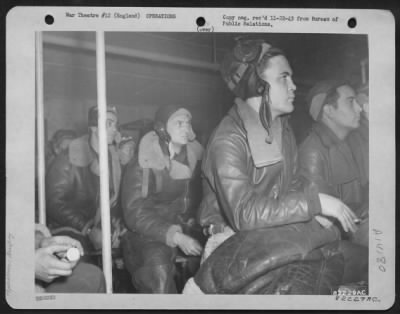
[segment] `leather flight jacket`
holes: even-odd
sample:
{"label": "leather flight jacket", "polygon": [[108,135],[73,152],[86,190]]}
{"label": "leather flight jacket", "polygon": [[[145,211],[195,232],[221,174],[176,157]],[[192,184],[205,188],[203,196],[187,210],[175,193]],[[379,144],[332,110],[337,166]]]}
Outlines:
{"label": "leather flight jacket", "polygon": [[353,210],[357,213],[367,208],[368,196],[363,190],[361,184],[361,176],[353,153],[346,140],[341,140],[326,126],[322,122],[318,122],[313,125],[311,132],[301,145],[299,151],[299,165],[300,169],[299,174],[309,186],[314,187],[319,191],[333,196],[339,198]]}
{"label": "leather flight jacket", "polygon": [[[279,118],[281,122],[281,160],[276,162],[267,159],[268,147],[263,138],[257,139],[252,147],[249,131],[256,136],[266,132],[258,128],[253,131],[248,129],[260,120],[250,112],[240,113],[241,108],[247,108],[247,104],[240,104],[233,107],[222,121],[210,139],[202,164],[203,179],[203,198],[200,206],[198,218],[202,226],[207,227],[211,225],[229,225],[234,231],[249,230],[292,223],[308,221],[316,214],[320,213],[320,206],[318,194],[313,187],[303,188],[302,183],[294,178],[297,167],[297,148],[293,134],[286,118]],[[258,166],[254,156],[254,151],[261,146],[267,147],[263,157],[263,165]],[[253,110],[249,107],[246,111]]]}
{"label": "leather flight jacket", "polygon": [[210,294],[332,294],[341,283],[344,270],[344,261],[343,256],[338,250],[338,242],[339,234],[336,228],[325,229],[315,220],[305,223],[291,224],[273,228],[263,228],[255,230],[239,232],[229,238],[219,246],[213,252],[203,263],[193,279],[203,293]]}
{"label": "leather flight jacket", "polygon": [[307,185],[296,179],[297,163],[297,149],[294,137],[286,117],[278,118],[274,135],[275,148],[266,143],[265,135],[256,113],[242,101],[236,99],[236,104],[222,121],[210,139],[202,164],[203,176],[203,199],[200,207],[199,222],[212,234],[224,229],[224,224],[237,232],[216,248],[203,263],[194,278],[195,282],[204,293],[255,293],[267,294],[271,293],[306,294],[330,294],[332,290],[340,284],[343,272],[343,256],[335,247],[335,241],[340,239],[339,230],[335,227],[324,229],[313,217],[321,211],[318,194],[315,187]]}
{"label": "leather flight jacket", "polygon": [[202,157],[192,145],[200,145],[198,142],[186,145],[182,153],[184,161],[169,160],[169,156],[165,155],[161,147],[159,138],[153,130],[144,136],[140,143],[138,160],[127,167],[124,178],[121,198],[124,218],[127,226],[130,231],[146,236],[171,246],[173,234],[178,231],[188,232],[192,228],[196,209],[200,201],[201,190],[200,171],[199,161]]}
{"label": "leather flight jacket", "polygon": [[[67,150],[59,154],[49,167],[46,174],[46,202],[48,222],[51,229],[63,227],[72,228],[80,233],[94,218],[99,206],[100,181],[98,164],[98,160],[95,153],[89,144],[89,136],[85,135],[72,141]],[[113,175],[110,181],[110,199],[118,199],[120,175],[119,161],[116,154],[109,151],[109,163],[111,164],[110,171]],[[113,213],[117,211],[117,201],[115,201],[111,211]]]}

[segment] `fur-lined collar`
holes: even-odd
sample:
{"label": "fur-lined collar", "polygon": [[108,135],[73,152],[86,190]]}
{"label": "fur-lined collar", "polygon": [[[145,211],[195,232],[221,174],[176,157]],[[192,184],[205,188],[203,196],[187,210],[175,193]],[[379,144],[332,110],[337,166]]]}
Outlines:
{"label": "fur-lined collar", "polygon": [[143,137],[139,145],[139,150],[138,157],[139,165],[143,168],[158,170],[168,169],[172,178],[177,179],[181,179],[190,178],[193,171],[197,163],[202,157],[203,149],[200,143],[195,140],[187,144],[187,155],[189,166],[190,167],[171,159],[163,153],[159,142],[159,138],[155,131],[151,131]]}

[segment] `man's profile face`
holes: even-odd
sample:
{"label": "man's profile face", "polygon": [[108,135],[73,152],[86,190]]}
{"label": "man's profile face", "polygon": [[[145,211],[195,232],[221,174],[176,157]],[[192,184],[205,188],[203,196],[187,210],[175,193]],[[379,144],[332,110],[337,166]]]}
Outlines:
{"label": "man's profile face", "polygon": [[[117,128],[118,124],[118,120],[117,116],[113,113],[111,112],[107,112],[106,119],[106,125],[107,141],[108,145],[111,145],[114,141],[118,133],[118,129]],[[93,129],[97,137],[98,138],[99,138],[99,134],[98,127],[93,127]]]}
{"label": "man's profile face", "polygon": [[295,93],[296,87],[292,80],[292,70],[289,64],[287,58],[281,55],[273,57],[268,61],[268,66],[265,70],[260,76],[269,83],[270,87],[269,95],[270,99],[270,105],[272,116],[275,117],[288,113],[292,112],[294,108],[293,103],[295,97]]}
{"label": "man's profile face", "polygon": [[109,145],[113,143],[117,135],[118,131],[117,127],[118,125],[118,119],[114,113],[108,112],[107,111],[106,123],[107,141]]}
{"label": "man's profile face", "polygon": [[119,155],[121,164],[124,165],[128,164],[129,162],[132,158],[134,154],[135,148],[135,144],[133,141],[129,141],[122,145],[119,150]]}
{"label": "man's profile face", "polygon": [[359,127],[360,121],[360,114],[362,110],[360,106],[357,102],[355,96],[356,96],[354,91],[349,85],[344,85],[337,88],[337,91],[339,95],[337,102],[337,107],[332,106],[331,115],[331,119],[339,126],[343,128],[351,130]]}
{"label": "man's profile face", "polygon": [[171,142],[174,144],[181,145],[185,145],[189,142],[189,138],[192,128],[191,123],[191,119],[188,115],[184,114],[180,115],[174,116],[167,121],[166,129],[171,138]]}

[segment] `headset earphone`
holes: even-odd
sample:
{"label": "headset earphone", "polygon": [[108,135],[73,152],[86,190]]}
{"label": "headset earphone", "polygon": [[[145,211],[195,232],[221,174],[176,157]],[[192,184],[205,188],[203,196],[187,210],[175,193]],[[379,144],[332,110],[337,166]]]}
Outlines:
{"label": "headset earphone", "polygon": [[235,72],[230,75],[231,81],[226,82],[231,90],[235,89],[238,85],[241,79],[247,79],[246,94],[247,97],[262,96],[259,114],[261,123],[267,132],[266,143],[272,143],[272,135],[270,131],[271,119],[272,121],[269,102],[269,91],[270,87],[269,83],[261,78],[257,68],[264,54],[272,47],[263,40],[255,40],[244,38],[237,38],[237,43],[233,51],[233,55],[236,60],[240,62],[240,63]]}
{"label": "headset earphone", "polygon": [[163,141],[167,143],[169,143],[171,139],[171,138],[166,129],[166,124],[160,121],[156,121],[154,124],[154,129],[156,133],[161,139]]}

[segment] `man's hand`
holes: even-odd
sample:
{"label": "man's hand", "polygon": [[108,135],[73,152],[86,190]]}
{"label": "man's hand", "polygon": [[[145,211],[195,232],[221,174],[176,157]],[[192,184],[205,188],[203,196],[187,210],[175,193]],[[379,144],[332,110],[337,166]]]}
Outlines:
{"label": "man's hand", "polygon": [[176,232],[174,236],[174,240],[175,242],[179,247],[186,255],[198,256],[202,253],[202,248],[198,241],[180,232]]}
{"label": "man's hand", "polygon": [[355,223],[358,219],[359,220],[351,210],[340,200],[327,194],[319,193],[320,200],[322,209],[322,215],[329,216],[338,219],[342,226],[345,232],[351,231],[354,232],[357,230]]}
{"label": "man's hand", "polygon": [[77,262],[69,262],[61,260],[54,254],[59,253],[63,253],[71,247],[68,245],[58,244],[54,244],[46,247],[37,249],[35,253],[35,278],[46,282],[50,282],[57,278],[61,276],[68,276],[72,274],[72,270],[75,266]]}
{"label": "man's hand", "polygon": [[55,237],[50,237],[44,238],[41,242],[39,247],[44,248],[56,245],[64,245],[69,247],[67,248],[76,247],[79,251],[81,256],[85,255],[84,254],[84,251],[80,242],[79,241],[68,236],[53,236]]}
{"label": "man's hand", "polygon": [[327,218],[323,216],[318,215],[317,214],[314,218],[325,228],[327,229],[331,227],[333,224],[333,222]]}

